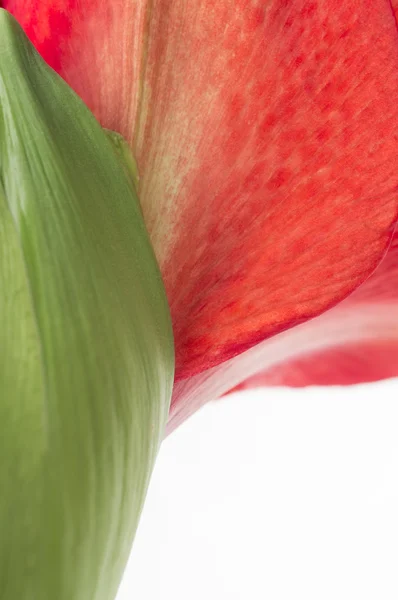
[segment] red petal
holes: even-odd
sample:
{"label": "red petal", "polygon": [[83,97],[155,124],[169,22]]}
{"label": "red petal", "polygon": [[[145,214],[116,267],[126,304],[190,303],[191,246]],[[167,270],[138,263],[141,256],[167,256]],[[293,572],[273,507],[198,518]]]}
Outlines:
{"label": "red petal", "polygon": [[389,2],[306,2],[302,1],[244,2],[192,2],[170,2],[154,1],[147,57],[141,117],[135,144],[142,175],[141,192],[145,215],[164,277],[173,316],[177,355],[177,380],[207,369],[240,353],[268,337],[316,315],[346,296],[374,270],[388,243],[396,213],[397,193],[397,30]]}
{"label": "red petal", "polygon": [[138,79],[143,47],[142,40],[146,23],[146,0],[48,0],[0,0],[0,4],[15,16],[46,61],[65,78],[70,85],[84,100],[104,126],[121,132],[127,137],[131,138],[137,106]]}
{"label": "red petal", "polygon": [[[351,1],[249,0],[152,0],[148,14],[143,3],[58,0],[8,0],[5,5],[17,12],[42,51],[44,46],[53,63],[90,105],[105,125],[117,129],[132,139],[140,168],[143,209],[167,288],[175,329],[178,379],[197,373],[231,358],[264,339],[317,315],[346,296],[372,272],[388,244],[397,210],[398,65],[397,32],[389,0]],[[51,26],[50,14],[55,11],[58,30]],[[138,102],[138,122],[133,123]]]}
{"label": "red petal", "polygon": [[188,380],[176,383],[169,424],[170,432],[209,399],[219,397],[226,393],[259,386],[282,385],[295,386],[314,385],[349,384],[374,381],[398,375],[398,231],[385,259],[371,277],[349,297],[332,309],[318,317],[261,343],[248,351],[217,367]]}
{"label": "red petal", "polygon": [[342,303],[327,313],[302,326],[300,331],[305,333],[308,340],[297,356],[287,353],[287,359],[263,370],[234,389],[241,389],[260,386],[281,385],[296,387],[311,385],[346,385],[373,381],[398,376],[398,233],[386,258],[371,278]]}
{"label": "red petal", "polygon": [[[320,386],[333,385],[348,385],[372,382],[398,376],[398,339],[392,340],[377,340],[371,341],[364,341],[357,343],[348,342],[346,346],[338,347],[311,353],[258,374],[235,388],[230,392],[262,386],[277,386],[300,387],[312,385]],[[398,319],[398,310],[396,316]]]}

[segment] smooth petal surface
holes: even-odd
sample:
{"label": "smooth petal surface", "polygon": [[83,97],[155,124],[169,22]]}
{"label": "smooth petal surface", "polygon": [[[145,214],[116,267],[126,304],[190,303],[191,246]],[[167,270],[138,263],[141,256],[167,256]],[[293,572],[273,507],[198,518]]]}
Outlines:
{"label": "smooth petal surface", "polygon": [[396,25],[389,0],[367,2],[327,0],[218,1],[153,0],[150,4],[125,0],[108,3],[58,0],[8,0],[3,4],[17,15],[41,51],[86,101],[105,125],[126,134],[133,146],[140,172],[140,199],[171,306],[176,343],[177,379],[182,379],[221,363],[267,338],[317,315],[346,296],[373,272],[389,242],[397,212],[398,60]]}
{"label": "smooth petal surface", "polygon": [[167,417],[174,374],[174,360],[171,322],[165,292],[133,185],[106,134],[80,99],[42,60],[11,15],[0,8],[0,463],[0,599],[7,600],[113,600],[129,553]]}

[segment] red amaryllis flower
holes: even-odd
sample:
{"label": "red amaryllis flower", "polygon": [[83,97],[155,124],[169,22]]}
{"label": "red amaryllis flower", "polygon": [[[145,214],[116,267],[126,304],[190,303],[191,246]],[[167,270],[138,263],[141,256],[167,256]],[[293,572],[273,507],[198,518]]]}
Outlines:
{"label": "red amaryllis flower", "polygon": [[177,367],[169,427],[174,427],[205,401],[219,396],[251,377],[249,384],[348,383],[397,375],[397,242],[390,247],[398,206],[398,40],[396,23],[390,1],[290,0],[253,1],[117,0],[107,3],[90,0],[3,0],[2,5],[16,16],[43,57],[76,90],[104,126],[125,135],[137,160],[140,177],[140,200],[151,239],[163,276],[173,319]]}

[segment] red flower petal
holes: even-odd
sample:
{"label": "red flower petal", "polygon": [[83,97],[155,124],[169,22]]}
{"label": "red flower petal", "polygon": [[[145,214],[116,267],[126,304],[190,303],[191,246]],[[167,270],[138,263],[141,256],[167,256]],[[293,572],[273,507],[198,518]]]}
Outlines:
{"label": "red flower petal", "polygon": [[[256,374],[235,389],[241,389],[259,386],[282,385],[297,387],[312,385],[345,385],[375,381],[386,378],[398,376],[398,233],[386,258],[371,278],[340,304],[325,314],[301,326],[299,335],[306,334],[306,342],[296,355],[287,352],[286,359]],[[295,347],[294,341],[295,333],[292,331],[291,342]]]}
{"label": "red flower petal", "polygon": [[84,100],[104,126],[121,132],[127,137],[131,138],[137,105],[137,97],[139,70],[141,65],[143,48],[142,40],[146,23],[146,1],[142,0],[49,0],[0,0],[0,5],[10,11],[17,19],[48,64],[61,74],[71,86]]}
{"label": "red flower petal", "polygon": [[234,356],[270,336],[322,312],[352,291],[376,266],[388,242],[397,204],[397,135],[398,115],[390,84],[397,93],[398,59],[397,31],[389,2],[267,2],[193,2],[187,11],[185,0],[168,3],[155,0],[148,46],[141,117],[134,146],[142,172],[141,194],[146,218],[165,280],[171,307],[177,346],[177,379],[190,376]]}
{"label": "red flower petal", "polygon": [[132,141],[139,164],[143,210],[164,277],[172,312],[176,340],[177,380],[222,363],[266,338],[317,315],[346,296],[374,270],[389,241],[397,209],[398,65],[397,30],[389,1],[293,0],[250,1],[246,0],[152,1],[148,13],[144,2],[123,1],[7,0],[5,5],[17,14],[42,52],[89,104],[105,125],[121,131]]}
{"label": "red flower petal", "polygon": [[[348,385],[372,382],[398,376],[398,340],[377,339],[369,342],[349,343],[344,346],[311,353],[295,360],[279,365],[253,377],[230,391],[236,391],[263,386],[280,386],[295,387],[337,385]],[[398,312],[394,318],[398,318]]]}
{"label": "red flower petal", "polygon": [[394,237],[393,243],[383,262],[369,279],[342,302],[322,315],[261,343],[248,351],[217,367],[188,380],[176,383],[169,423],[169,433],[210,398],[216,398],[226,393],[261,386],[285,385],[295,387],[310,385],[343,385],[374,381],[398,375],[398,231]]}

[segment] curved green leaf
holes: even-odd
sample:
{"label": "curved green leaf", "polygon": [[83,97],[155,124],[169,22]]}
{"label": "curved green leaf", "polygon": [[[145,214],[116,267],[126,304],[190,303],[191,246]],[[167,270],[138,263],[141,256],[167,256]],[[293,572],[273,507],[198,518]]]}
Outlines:
{"label": "curved green leaf", "polygon": [[174,358],[170,316],[161,277],[149,241],[133,185],[107,135],[73,91],[43,62],[13,18],[0,8],[0,600],[108,600],[114,597],[129,553],[168,411],[173,380]]}

